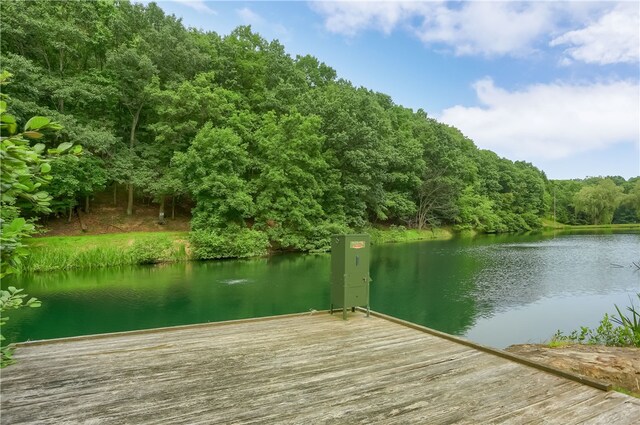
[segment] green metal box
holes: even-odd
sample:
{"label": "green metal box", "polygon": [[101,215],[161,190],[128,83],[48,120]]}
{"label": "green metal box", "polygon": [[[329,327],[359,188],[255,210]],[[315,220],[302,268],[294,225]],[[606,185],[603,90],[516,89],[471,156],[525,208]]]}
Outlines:
{"label": "green metal box", "polygon": [[368,316],[369,308],[369,289],[370,277],[369,273],[370,253],[370,236],[365,234],[333,235],[331,241],[331,313],[336,309],[342,309],[344,319],[346,319],[346,313],[349,308],[353,310],[358,306],[366,307]]}

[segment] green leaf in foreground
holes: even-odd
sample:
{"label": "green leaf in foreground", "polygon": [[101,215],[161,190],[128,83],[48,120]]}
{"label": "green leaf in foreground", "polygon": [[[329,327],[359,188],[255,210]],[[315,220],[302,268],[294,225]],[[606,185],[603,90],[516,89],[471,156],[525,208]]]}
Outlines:
{"label": "green leaf in foreground", "polygon": [[25,125],[25,131],[32,130],[37,130],[42,128],[48,125],[51,121],[49,118],[39,116],[35,116],[30,119],[29,119]]}

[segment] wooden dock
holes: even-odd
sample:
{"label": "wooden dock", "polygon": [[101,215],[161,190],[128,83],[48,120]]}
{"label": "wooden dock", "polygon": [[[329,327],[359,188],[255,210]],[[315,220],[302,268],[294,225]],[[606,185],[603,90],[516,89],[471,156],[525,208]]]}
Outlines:
{"label": "wooden dock", "polygon": [[640,400],[615,392],[605,391],[519,363],[504,352],[474,346],[423,328],[355,312],[345,322],[337,315],[319,313],[88,337],[82,337],[23,344],[16,351],[17,364],[1,371],[1,424],[272,424],[374,423],[395,424],[482,424],[486,423],[541,424],[640,424]]}

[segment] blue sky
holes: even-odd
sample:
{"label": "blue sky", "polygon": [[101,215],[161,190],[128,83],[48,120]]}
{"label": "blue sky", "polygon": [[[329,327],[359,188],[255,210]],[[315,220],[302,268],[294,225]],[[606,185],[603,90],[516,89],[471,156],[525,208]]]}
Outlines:
{"label": "blue sky", "polygon": [[390,95],[396,103],[416,110],[421,107],[431,116],[459,128],[481,148],[490,149],[511,160],[525,160],[544,170],[549,178],[579,178],[602,175],[621,175],[626,178],[640,174],[640,2],[439,2],[433,1],[411,2],[304,2],[169,0],[156,2],[168,13],[180,17],[185,25],[226,35],[238,25],[250,25],[267,40],[278,39],[290,55],[311,54],[335,69],[339,76],[361,86]]}

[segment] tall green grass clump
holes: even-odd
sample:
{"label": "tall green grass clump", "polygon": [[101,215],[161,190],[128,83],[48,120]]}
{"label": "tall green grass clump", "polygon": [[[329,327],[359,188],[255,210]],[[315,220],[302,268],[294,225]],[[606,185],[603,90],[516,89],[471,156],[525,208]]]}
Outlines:
{"label": "tall green grass clump", "polygon": [[76,252],[71,255],[66,269],[77,268],[86,268],[90,269],[95,268],[111,267],[132,264],[130,250],[123,250],[117,247],[106,246],[108,247],[97,246]]}
{"label": "tall green grass clump", "polygon": [[178,240],[167,235],[159,234],[153,234],[114,236],[106,235],[98,237],[52,238],[40,238],[31,248],[31,253],[23,262],[21,272],[38,272],[77,269],[90,269],[130,265],[185,261],[189,259],[184,241]]}

